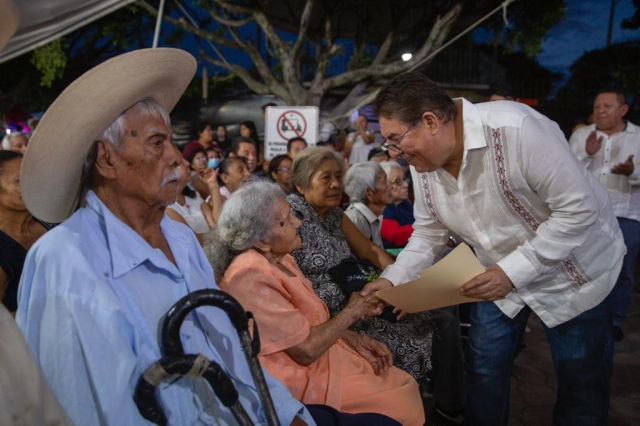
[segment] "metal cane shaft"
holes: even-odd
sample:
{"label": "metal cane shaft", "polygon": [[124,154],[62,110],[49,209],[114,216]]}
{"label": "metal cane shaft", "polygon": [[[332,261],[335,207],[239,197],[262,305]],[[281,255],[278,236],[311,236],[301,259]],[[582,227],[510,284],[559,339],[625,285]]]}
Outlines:
{"label": "metal cane shaft", "polygon": [[257,357],[259,350],[259,339],[258,330],[254,319],[254,336],[252,340],[249,330],[249,324],[248,319],[252,317],[251,313],[247,313],[237,300],[228,294],[218,290],[208,289],[191,293],[180,300],[170,309],[164,321],[162,334],[163,348],[165,355],[175,356],[184,354],[182,343],[180,339],[180,328],[187,315],[193,310],[201,306],[214,306],[225,311],[238,334],[253,379],[262,403],[267,422],[271,426],[280,426],[275,409],[261,366]]}

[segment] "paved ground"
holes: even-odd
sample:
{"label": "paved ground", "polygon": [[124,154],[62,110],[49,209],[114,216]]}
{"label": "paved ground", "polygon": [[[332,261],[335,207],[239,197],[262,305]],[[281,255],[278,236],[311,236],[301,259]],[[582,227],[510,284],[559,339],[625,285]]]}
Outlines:
{"label": "paved ground", "polygon": [[[548,345],[539,319],[533,313],[529,321],[530,332],[524,336],[526,347],[517,357],[511,382],[510,426],[540,426],[551,425],[552,413],[556,389],[555,377]],[[609,426],[625,426],[640,425],[640,280],[637,279],[633,302],[628,314],[628,322],[622,327],[625,334],[624,340],[615,345],[613,378],[611,384],[611,400],[609,416]],[[432,409],[433,401],[428,399],[424,401],[427,414],[427,425],[434,426],[451,425],[434,416]]]}

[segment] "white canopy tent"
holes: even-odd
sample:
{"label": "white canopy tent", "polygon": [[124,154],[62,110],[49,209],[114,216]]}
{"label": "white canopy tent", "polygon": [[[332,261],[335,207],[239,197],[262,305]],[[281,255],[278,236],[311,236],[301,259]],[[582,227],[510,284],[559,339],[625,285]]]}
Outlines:
{"label": "white canopy tent", "polygon": [[136,0],[15,0],[19,12],[20,20],[18,29],[13,37],[0,53],[0,63],[7,61],[48,43],[123,7]]}

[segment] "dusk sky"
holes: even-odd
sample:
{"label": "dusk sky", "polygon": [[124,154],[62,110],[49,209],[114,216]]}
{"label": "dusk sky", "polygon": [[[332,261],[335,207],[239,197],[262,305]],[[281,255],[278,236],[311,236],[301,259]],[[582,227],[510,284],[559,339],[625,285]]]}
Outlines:
{"label": "dusk sky", "polygon": [[[610,7],[610,0],[565,0],[568,9],[561,21],[549,31],[547,40],[542,44],[543,52],[536,57],[541,65],[555,72],[567,74],[571,64],[587,51],[606,47]],[[640,40],[640,30],[623,30],[620,25],[621,21],[632,16],[634,12],[633,0],[616,0],[615,21],[613,26],[612,41],[614,43],[632,40]]]}

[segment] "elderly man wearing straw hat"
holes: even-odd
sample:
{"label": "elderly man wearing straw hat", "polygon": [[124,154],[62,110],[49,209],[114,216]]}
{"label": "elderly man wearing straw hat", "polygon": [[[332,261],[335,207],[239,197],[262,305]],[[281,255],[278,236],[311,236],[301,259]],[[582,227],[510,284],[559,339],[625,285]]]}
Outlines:
{"label": "elderly man wearing straw hat", "polygon": [[[18,323],[64,409],[77,425],[137,425],[146,423],[133,401],[134,387],[144,370],[162,356],[158,336],[162,318],[173,304],[188,293],[205,288],[216,288],[211,268],[192,231],[165,216],[164,207],[176,201],[181,156],[172,144],[168,112],[173,108],[195,73],[196,63],[191,55],[178,49],[147,49],[124,54],[93,68],[70,85],[48,109],[33,136],[31,148],[23,162],[21,186],[25,203],[35,216],[53,223],[63,222],[38,241],[29,252],[20,284]],[[235,330],[224,312],[209,307],[190,315],[180,329],[185,353],[199,353],[221,365],[230,376],[252,421],[263,425],[266,418]],[[199,380],[183,378],[176,382],[160,384],[157,392],[170,425],[234,424],[232,415]],[[308,411],[279,382],[268,376],[267,381],[279,420],[283,425],[314,423]]]}

